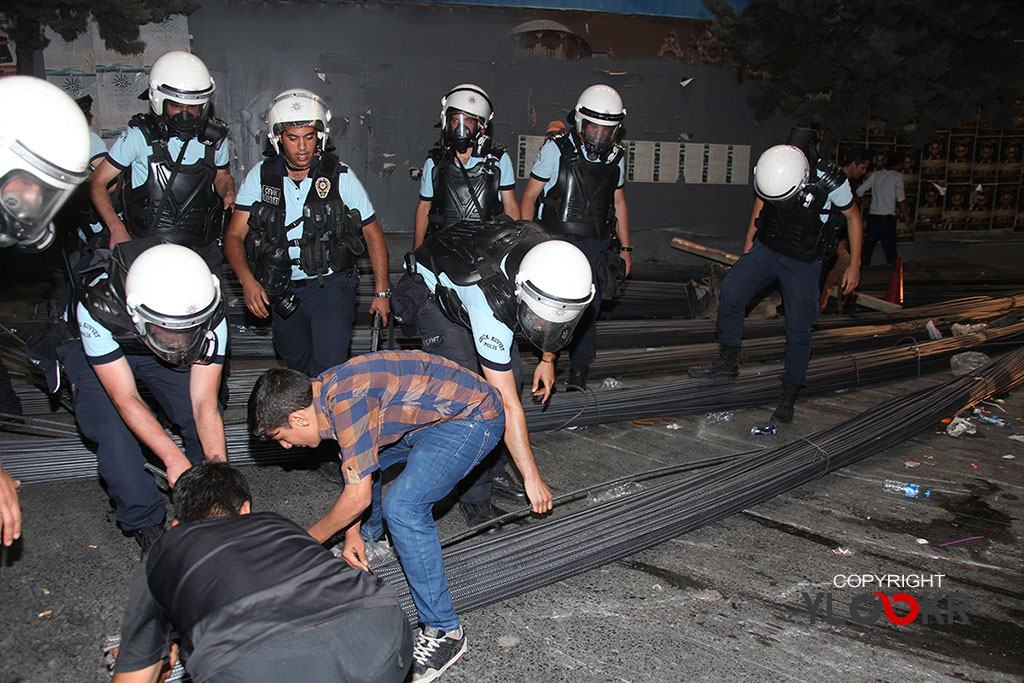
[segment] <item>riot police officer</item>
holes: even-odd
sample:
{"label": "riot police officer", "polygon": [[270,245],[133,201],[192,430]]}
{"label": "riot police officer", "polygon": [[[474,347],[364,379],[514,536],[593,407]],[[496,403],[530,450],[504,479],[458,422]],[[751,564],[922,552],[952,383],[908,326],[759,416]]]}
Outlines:
{"label": "riot police officer", "polygon": [[716,327],[720,353],[714,362],[689,368],[692,377],[736,377],[738,373],[738,352],[742,336],[746,304],[751,297],[775,280],[779,281],[785,306],[785,368],[781,377],[783,385],[781,398],[771,418],[772,424],[792,422],[795,397],[806,382],[806,373],[811,351],[811,328],[818,316],[818,286],[823,258],[829,257],[837,244],[842,215],[846,220],[851,260],[842,277],[843,294],[850,294],[858,285],[862,238],[862,221],[846,176],[838,166],[818,159],[814,143],[797,146],[789,144],[772,146],[760,156],[754,170],[756,199],[746,235],[743,254],[728,273],[721,289]]}
{"label": "riot police officer", "polygon": [[[531,220],[539,197],[538,221],[549,233],[572,242],[583,251],[593,268],[609,246],[612,235],[618,237],[620,258],[624,261],[624,276],[628,276],[632,264],[628,212],[624,191],[625,177],[624,149],[617,141],[626,112],[619,93],[607,85],[592,85],[581,94],[573,111],[570,128],[550,136],[541,149],[532,169],[521,203],[522,218]],[[599,291],[579,326],[576,337],[570,347],[569,386],[585,388],[589,366],[596,356],[596,323],[601,297],[610,295]]]}
{"label": "riot police officer", "polygon": [[[53,216],[71,195],[77,185],[87,179],[90,147],[88,123],[76,103],[60,89],[45,81],[27,76],[9,76],[0,80],[0,146],[0,247],[16,246],[30,252],[42,251],[54,240]],[[16,490],[18,485],[0,465],[0,544],[9,546],[20,537],[22,518]],[[0,412],[20,412],[21,405],[10,384],[6,369],[0,364]]]}
{"label": "riot police officer", "polygon": [[[145,238],[118,244],[108,262],[100,262],[84,273],[76,313],[81,340],[66,341],[57,350],[73,386],[75,414],[82,433],[97,444],[98,468],[113,501],[119,526],[135,538],[144,552],[162,534],[166,503],[146,469],[140,441],[163,462],[171,486],[182,472],[201,460],[226,461],[226,441],[218,394],[227,344],[227,325],[219,281],[199,255],[184,246],[165,243],[159,238]],[[169,419],[180,428],[185,451],[170,437],[139,394],[136,377],[148,387]]]}
{"label": "riot police officer", "polygon": [[[235,199],[235,186],[228,169],[230,159],[227,124],[210,115],[210,102],[215,86],[207,68],[200,59],[186,52],[172,50],[158,58],[150,71],[147,95],[152,112],[134,116],[92,176],[90,191],[96,209],[110,233],[109,247],[133,238],[156,236],[196,250],[215,273],[223,260],[219,243],[224,211],[231,207]],[[108,191],[108,182],[130,167],[130,186],[118,216]]]}
{"label": "riot police officer", "polygon": [[414,249],[420,246],[427,235],[461,221],[487,221],[502,213],[516,219],[520,217],[519,205],[515,197],[515,176],[510,158],[505,147],[494,144],[485,131],[493,116],[492,104],[486,92],[477,85],[461,83],[450,91],[441,99],[441,144],[429,152],[423,169],[419,198],[414,220]]}
{"label": "riot police officer", "polygon": [[[532,392],[546,402],[553,388],[555,353],[568,343],[583,312],[589,307],[595,293],[589,264],[581,251],[567,242],[550,237],[535,223],[500,217],[486,224],[458,223],[430,237],[407,258],[407,273],[396,287],[396,318],[405,326],[417,328],[423,341],[422,350],[450,359],[473,371],[479,365],[486,380],[501,392],[506,418],[504,442],[524,480],[526,495],[538,513],[549,509],[551,497],[534,461],[519,393],[521,366],[515,335],[517,330],[543,354],[533,377]],[[504,460],[499,452],[465,480],[459,504],[472,527],[494,516],[490,503],[491,481],[503,472]]]}
{"label": "riot police officer", "polygon": [[371,202],[355,174],[328,148],[330,112],[314,92],[294,87],[277,95],[267,113],[268,138],[275,154],[252,169],[241,186],[235,210],[225,238],[225,253],[242,286],[247,307],[257,317],[271,316],[275,348],[290,368],[314,376],[346,360],[355,316],[355,300],[359,279],[355,258],[368,250],[375,281],[375,294],[369,311],[380,313],[385,321],[390,313],[387,246]]}

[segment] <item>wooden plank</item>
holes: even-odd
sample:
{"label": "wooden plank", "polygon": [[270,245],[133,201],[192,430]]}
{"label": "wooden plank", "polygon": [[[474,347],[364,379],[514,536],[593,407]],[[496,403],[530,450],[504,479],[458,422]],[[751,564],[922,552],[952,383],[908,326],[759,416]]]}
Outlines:
{"label": "wooden plank", "polygon": [[[738,260],[739,256],[678,237],[671,239],[671,247],[728,265],[733,265]],[[853,295],[855,303],[870,309],[886,312],[902,310],[902,306],[865,294],[857,292]],[[831,296],[835,296],[834,290]]]}
{"label": "wooden plank", "polygon": [[671,240],[671,247],[694,254],[711,260],[729,265],[733,265],[739,258],[739,256],[720,250],[702,245],[685,239],[676,237]]}

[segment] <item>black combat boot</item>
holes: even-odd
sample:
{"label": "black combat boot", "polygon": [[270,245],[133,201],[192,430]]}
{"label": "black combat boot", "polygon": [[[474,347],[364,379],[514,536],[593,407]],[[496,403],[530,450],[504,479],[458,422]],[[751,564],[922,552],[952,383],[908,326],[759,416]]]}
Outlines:
{"label": "black combat boot", "polygon": [[737,377],[739,368],[738,359],[739,346],[730,346],[721,344],[718,358],[714,362],[689,367],[688,372],[692,378]]}
{"label": "black combat boot", "polygon": [[780,400],[771,418],[771,424],[791,423],[794,415],[794,403],[797,395],[803,386],[790,380],[783,380],[783,388]]}
{"label": "black combat boot", "polygon": [[587,377],[589,369],[589,366],[579,366],[581,367],[570,368],[566,384],[566,389],[573,389],[582,390],[587,388]]}

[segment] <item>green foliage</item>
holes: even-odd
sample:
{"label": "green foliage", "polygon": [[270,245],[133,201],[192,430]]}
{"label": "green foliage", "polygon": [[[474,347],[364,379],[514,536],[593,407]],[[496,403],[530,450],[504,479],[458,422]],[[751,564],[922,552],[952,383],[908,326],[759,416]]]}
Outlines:
{"label": "green foliage", "polygon": [[969,3],[953,0],[754,0],[739,14],[724,0],[704,0],[705,7],[717,17],[711,31],[728,46],[733,60],[748,71],[767,73],[768,78],[750,102],[761,119],[780,109],[804,124],[818,123],[840,137],[852,137],[869,121],[882,121],[888,129],[920,144],[937,130],[949,128],[962,121],[979,119],[1000,127],[1008,127],[1014,116],[1023,114],[1018,99],[1024,95],[1024,4],[1018,0],[981,0]]}
{"label": "green foliage", "polygon": [[66,0],[62,2],[42,0],[32,0],[23,2],[11,2],[1,11],[12,23],[12,36],[16,43],[19,72],[30,73],[33,53],[46,47],[48,42],[43,29],[48,26],[66,41],[72,41],[87,30],[90,14],[96,21],[100,35],[107,48],[122,54],[140,54],[145,48],[145,43],[140,38],[140,26],[153,22],[159,22],[174,14],[189,15],[200,6],[202,0]]}

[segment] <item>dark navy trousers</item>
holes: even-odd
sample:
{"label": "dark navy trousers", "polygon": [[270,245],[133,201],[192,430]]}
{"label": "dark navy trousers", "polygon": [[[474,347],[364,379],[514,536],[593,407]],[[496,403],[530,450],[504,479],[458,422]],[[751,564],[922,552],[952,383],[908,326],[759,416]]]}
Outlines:
{"label": "dark navy trousers", "polygon": [[893,215],[870,214],[866,215],[861,265],[866,266],[870,265],[872,255],[877,243],[881,242],[884,255],[888,264],[893,264],[898,256],[897,243],[897,217]]}
{"label": "dark navy trousers", "polygon": [[596,291],[592,301],[586,310],[582,314],[568,346],[569,358],[569,369],[589,367],[596,357],[597,347],[597,321],[602,299],[599,283],[593,275],[596,271],[596,265],[603,251],[607,248],[611,240],[591,239],[567,239],[570,243],[579,248],[585,255],[590,265]]}
{"label": "dark navy trousers", "polygon": [[275,348],[290,369],[315,377],[330,368],[343,363],[348,359],[353,325],[355,321],[355,298],[359,283],[358,273],[353,269],[325,276],[322,288],[316,278],[293,282],[289,289],[299,300],[299,307],[286,319],[272,312],[272,330]]}
{"label": "dark navy trousers", "polygon": [[[160,524],[166,513],[166,499],[157,489],[152,475],[144,469],[146,461],[139,441],[125,424],[87,360],[80,340],[72,340],[60,346],[57,351],[72,384],[76,420],[83,435],[95,443],[99,472],[115,505],[117,522],[125,532]],[[194,465],[202,462],[204,457],[194,421],[189,390],[190,367],[170,367],[150,355],[126,355],[134,376],[148,387],[168,418],[180,428],[185,454]]]}
{"label": "dark navy trousers", "polygon": [[746,306],[751,298],[773,281],[778,281],[782,290],[785,316],[785,368],[782,378],[806,386],[806,372],[811,352],[811,329],[817,319],[819,311],[819,280],[821,269],[821,260],[807,262],[784,256],[755,240],[752,249],[741,256],[729,272],[723,284],[719,299],[717,326],[717,339],[720,344],[738,347],[742,340]]}

